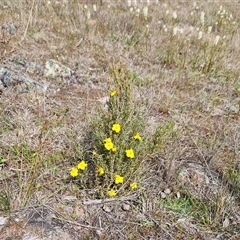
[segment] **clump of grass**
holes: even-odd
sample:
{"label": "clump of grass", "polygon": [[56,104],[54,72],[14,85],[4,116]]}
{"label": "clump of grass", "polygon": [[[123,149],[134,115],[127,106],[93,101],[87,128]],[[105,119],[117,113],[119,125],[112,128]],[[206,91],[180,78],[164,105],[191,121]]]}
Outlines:
{"label": "clump of grass", "polygon": [[190,215],[192,212],[192,206],[190,198],[187,197],[183,198],[174,197],[172,198],[168,196],[160,202],[162,205],[171,210],[174,212],[185,214],[186,214]]}
{"label": "clump of grass", "polygon": [[9,36],[4,28],[0,26],[0,59],[3,60],[6,56],[6,54],[8,50],[10,44],[11,38],[11,36]]}
{"label": "clump of grass", "polygon": [[1,192],[0,190],[0,212],[5,212],[10,210],[10,201],[9,194],[6,192],[2,190]]}

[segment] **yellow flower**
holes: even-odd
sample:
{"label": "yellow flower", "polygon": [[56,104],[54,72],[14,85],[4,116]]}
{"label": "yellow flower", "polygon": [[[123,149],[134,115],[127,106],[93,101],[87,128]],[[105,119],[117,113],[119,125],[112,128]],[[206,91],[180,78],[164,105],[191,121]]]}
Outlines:
{"label": "yellow flower", "polygon": [[70,172],[70,174],[73,178],[74,177],[78,176],[78,169],[75,167],[73,167]]}
{"label": "yellow flower", "polygon": [[113,91],[111,91],[110,94],[111,97],[115,96],[117,93],[117,91],[115,90]]}
{"label": "yellow flower", "polygon": [[115,178],[115,184],[123,183],[123,177],[119,176],[121,175],[116,175]]}
{"label": "yellow flower", "polygon": [[107,150],[111,150],[114,146],[111,140],[111,138],[107,138],[103,141],[105,142],[104,146]]}
{"label": "yellow flower", "polygon": [[139,133],[137,133],[134,135],[134,139],[137,140],[141,141],[142,139]]}
{"label": "yellow flower", "polygon": [[114,131],[117,133],[119,133],[121,131],[121,127],[120,124],[113,124],[112,129]]}
{"label": "yellow flower", "polygon": [[137,189],[137,184],[138,183],[134,182],[130,184],[130,187],[132,190]]}
{"label": "yellow flower", "polygon": [[126,150],[126,156],[129,158],[134,158],[135,157],[134,152],[134,151],[131,147],[131,149]]}
{"label": "yellow flower", "polygon": [[98,170],[99,175],[103,175],[105,172],[103,168],[101,167],[99,167]]}
{"label": "yellow flower", "polygon": [[109,150],[113,149],[113,143],[111,142],[106,142],[104,145],[107,150]]}
{"label": "yellow flower", "polygon": [[112,142],[111,138],[107,138],[103,141],[106,143],[108,143]]}
{"label": "yellow flower", "polygon": [[116,196],[116,193],[114,189],[112,189],[108,191],[108,195],[111,196],[109,197]]}
{"label": "yellow flower", "polygon": [[114,146],[112,149],[112,152],[116,152],[117,150],[116,146],[115,148]]}
{"label": "yellow flower", "polygon": [[95,151],[92,152],[93,155],[97,155],[97,152]]}
{"label": "yellow flower", "polygon": [[77,166],[77,168],[81,170],[85,170],[88,164],[84,161],[81,161]]}

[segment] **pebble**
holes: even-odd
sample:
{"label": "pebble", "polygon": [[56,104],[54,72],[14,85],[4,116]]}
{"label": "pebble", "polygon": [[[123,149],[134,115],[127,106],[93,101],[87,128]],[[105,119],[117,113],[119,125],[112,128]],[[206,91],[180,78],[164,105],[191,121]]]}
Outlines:
{"label": "pebble", "polygon": [[166,194],[163,192],[160,193],[162,199],[166,198]]}
{"label": "pebble", "polygon": [[72,195],[66,195],[68,196],[63,196],[62,199],[64,201],[73,201],[77,200],[77,197]]}
{"label": "pebble", "polygon": [[3,225],[7,222],[7,218],[4,217],[0,217],[0,225]]}
{"label": "pebble", "polygon": [[180,192],[177,192],[176,194],[178,199],[181,197]]}
{"label": "pebble", "polygon": [[112,208],[108,207],[110,206],[104,205],[103,208],[104,211],[108,213],[110,213],[112,210]]}
{"label": "pebble", "polygon": [[164,190],[164,193],[167,194],[167,195],[171,193],[171,190],[168,188]]}
{"label": "pebble", "polygon": [[58,76],[66,77],[70,77],[73,71],[68,67],[57,61],[52,59],[48,59],[50,60],[46,61],[44,73],[45,77],[49,77],[54,78]]}
{"label": "pebble", "polygon": [[224,221],[223,222],[223,228],[227,228],[228,227],[230,223],[229,218],[226,217]]}
{"label": "pebble", "polygon": [[129,211],[131,207],[130,206],[129,204],[124,204],[123,203],[122,208],[124,211]]}

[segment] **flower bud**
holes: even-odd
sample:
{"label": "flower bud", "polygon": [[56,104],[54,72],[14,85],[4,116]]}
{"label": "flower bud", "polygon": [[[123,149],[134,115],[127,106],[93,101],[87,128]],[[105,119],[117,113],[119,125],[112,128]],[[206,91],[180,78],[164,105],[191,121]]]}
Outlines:
{"label": "flower bud", "polygon": [[214,45],[217,45],[220,39],[220,36],[218,34],[215,38],[214,43]]}
{"label": "flower bud", "polygon": [[172,15],[173,19],[177,19],[177,14],[175,10]]}
{"label": "flower bud", "polygon": [[210,34],[212,30],[212,26],[209,26],[208,29],[208,33]]}
{"label": "flower bud", "polygon": [[206,12],[202,11],[200,17],[201,24],[204,25],[205,21],[205,13]]}
{"label": "flower bud", "polygon": [[146,20],[148,16],[148,7],[147,6],[143,8],[143,15],[145,18]]}

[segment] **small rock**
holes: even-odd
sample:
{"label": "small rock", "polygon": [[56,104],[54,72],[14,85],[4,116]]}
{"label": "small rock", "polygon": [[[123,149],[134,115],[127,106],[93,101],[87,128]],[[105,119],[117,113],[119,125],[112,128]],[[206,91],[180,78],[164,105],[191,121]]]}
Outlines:
{"label": "small rock", "polygon": [[12,22],[10,22],[8,23],[4,25],[3,24],[3,29],[5,29],[9,34],[13,34],[16,33],[18,27]]}
{"label": "small rock", "polygon": [[166,194],[164,192],[160,192],[162,193],[160,194],[162,199],[166,198]]}
{"label": "small rock", "polygon": [[229,226],[230,222],[228,218],[226,217],[224,221],[223,222],[223,228],[227,228]]}
{"label": "small rock", "polygon": [[164,193],[167,194],[167,195],[171,193],[171,190],[168,188],[164,190]]}
{"label": "small rock", "polygon": [[125,202],[122,206],[122,209],[125,211],[129,211],[130,209],[130,205],[129,204],[125,204]]}
{"label": "small rock", "polygon": [[226,106],[226,110],[230,111],[229,112],[237,114],[239,111],[239,105],[235,105],[227,104]]}
{"label": "small rock", "polygon": [[77,200],[77,197],[75,196],[70,195],[68,196],[63,196],[62,199],[64,201],[73,201]]}
{"label": "small rock", "polygon": [[211,113],[211,116],[223,116],[224,115],[224,111],[222,109],[215,107]]}
{"label": "small rock", "polygon": [[112,210],[112,208],[108,207],[110,206],[104,205],[103,208],[104,211],[108,213],[110,213]]}
{"label": "small rock", "polygon": [[42,85],[31,78],[27,76],[20,74],[17,72],[6,69],[8,68],[2,67],[0,64],[0,89],[3,89],[10,86],[14,86],[21,83],[25,83],[27,86],[30,85],[31,85],[42,91],[43,90],[43,86]]}
{"label": "small rock", "polygon": [[1,66],[0,67],[0,89],[2,89],[10,85],[11,80],[13,73],[5,68]]}
{"label": "small rock", "polygon": [[52,78],[60,76],[63,77],[69,77],[71,76],[73,71],[68,67],[67,67],[61,63],[55,60],[51,59],[45,63],[45,68],[44,73],[45,77],[52,77]]}
{"label": "small rock", "polygon": [[176,194],[178,199],[181,197],[180,192],[177,192]]}
{"label": "small rock", "polygon": [[0,217],[0,225],[3,225],[7,222],[7,218],[4,217]]}

